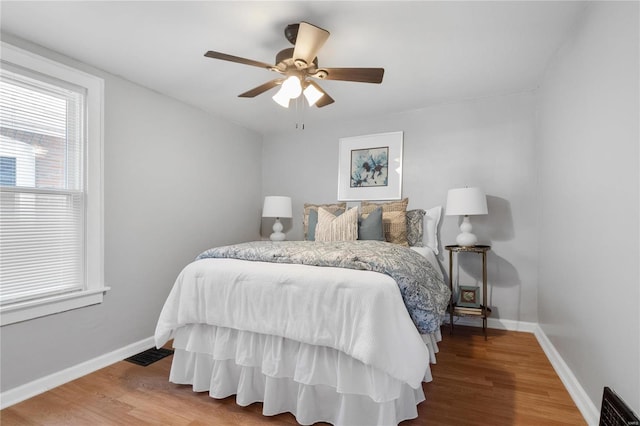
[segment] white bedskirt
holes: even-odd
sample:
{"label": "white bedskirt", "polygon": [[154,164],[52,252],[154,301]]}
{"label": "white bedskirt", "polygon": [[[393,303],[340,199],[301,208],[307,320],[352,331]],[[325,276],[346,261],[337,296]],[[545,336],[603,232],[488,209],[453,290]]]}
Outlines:
{"label": "white bedskirt", "polygon": [[[175,330],[173,346],[175,350],[170,376],[170,382],[191,385],[196,392],[208,391],[212,398],[225,398],[235,394],[237,404],[244,406],[257,402],[263,402],[263,414],[268,416],[290,411],[300,424],[311,424],[321,421],[339,425],[395,425],[404,420],[417,417],[417,405],[425,399],[422,387],[414,388],[371,366],[366,365],[342,352],[328,347],[311,345],[280,337],[203,324],[189,324]],[[437,350],[437,343],[441,338],[439,332],[423,336],[433,364]],[[432,380],[429,367],[424,381]]]}

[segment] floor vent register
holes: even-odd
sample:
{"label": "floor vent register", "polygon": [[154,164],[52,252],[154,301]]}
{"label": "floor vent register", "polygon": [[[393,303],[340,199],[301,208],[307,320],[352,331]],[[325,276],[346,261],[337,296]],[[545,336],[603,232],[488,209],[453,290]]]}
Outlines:
{"label": "floor vent register", "polygon": [[139,353],[124,360],[141,366],[147,366],[168,356],[173,354],[174,350],[162,348],[158,349],[156,348],[152,348]]}
{"label": "floor vent register", "polygon": [[639,419],[620,397],[608,387],[604,388],[599,426],[639,426],[640,422]]}

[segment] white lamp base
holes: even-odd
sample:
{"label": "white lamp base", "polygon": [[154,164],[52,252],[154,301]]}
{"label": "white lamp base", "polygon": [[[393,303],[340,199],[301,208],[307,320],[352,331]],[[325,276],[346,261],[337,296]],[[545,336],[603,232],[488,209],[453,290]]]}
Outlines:
{"label": "white lamp base", "polygon": [[456,237],[456,242],[459,246],[466,247],[471,247],[475,246],[478,240],[476,236],[472,232],[472,226],[469,220],[469,216],[464,216],[462,224],[460,225],[460,229],[461,233]]}
{"label": "white lamp base", "polygon": [[283,228],[283,226],[279,218],[276,218],[276,220],[273,226],[273,232],[270,236],[270,240],[275,241],[283,241],[286,239],[286,235],[282,232]]}

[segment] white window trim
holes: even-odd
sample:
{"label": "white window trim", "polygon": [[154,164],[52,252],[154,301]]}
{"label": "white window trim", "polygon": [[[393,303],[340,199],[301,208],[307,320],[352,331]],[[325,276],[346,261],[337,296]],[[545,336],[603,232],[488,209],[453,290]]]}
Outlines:
{"label": "white window trim", "polygon": [[86,288],[82,291],[32,300],[0,307],[0,326],[6,325],[39,317],[101,303],[105,292],[110,289],[104,284],[104,246],[103,209],[103,164],[104,80],[100,78],[6,43],[1,41],[1,59],[8,62],[87,88],[87,133],[88,141],[86,162],[88,173],[86,177],[85,192],[87,201],[86,206]]}

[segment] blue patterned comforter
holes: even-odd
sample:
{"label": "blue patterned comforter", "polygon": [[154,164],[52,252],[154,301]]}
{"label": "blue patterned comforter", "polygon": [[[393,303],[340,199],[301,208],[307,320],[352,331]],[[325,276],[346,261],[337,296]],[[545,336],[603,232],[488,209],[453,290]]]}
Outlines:
{"label": "blue patterned comforter", "polygon": [[199,255],[196,259],[213,258],[230,258],[251,261],[300,264],[324,267],[337,267],[378,272],[391,276],[397,283],[404,302],[411,318],[421,334],[433,333],[439,328],[450,297],[450,291],[432,264],[419,254],[408,248],[389,243],[377,241],[340,241],[336,242],[292,241],[275,242],[269,241],[256,241],[208,249]]}

